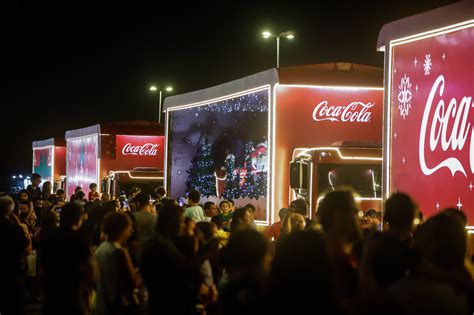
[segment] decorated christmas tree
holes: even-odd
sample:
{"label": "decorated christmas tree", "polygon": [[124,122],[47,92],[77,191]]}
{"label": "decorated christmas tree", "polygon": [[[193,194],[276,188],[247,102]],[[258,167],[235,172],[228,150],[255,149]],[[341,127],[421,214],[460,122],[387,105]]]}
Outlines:
{"label": "decorated christmas tree", "polygon": [[201,194],[203,196],[207,197],[216,195],[214,171],[214,163],[211,157],[211,145],[206,135],[204,138],[199,140],[199,145],[194,156],[191,161],[191,165],[187,172],[189,174],[186,183],[187,192],[193,189],[197,189]]}
{"label": "decorated christmas tree", "polygon": [[258,173],[256,183],[255,191],[256,199],[266,196],[267,190],[267,175],[266,171],[262,171]]}
{"label": "decorated christmas tree", "polygon": [[237,199],[241,197],[243,197],[243,192],[241,183],[241,179],[239,170],[238,168],[236,174],[234,174],[234,179],[232,194],[232,199]]}
{"label": "decorated christmas tree", "polygon": [[246,174],[244,183],[242,188],[244,197],[246,196],[250,198],[256,198],[258,195],[255,194],[255,181],[253,171],[254,169],[251,156],[254,150],[254,145],[252,141],[249,141],[245,146],[245,164]]}
{"label": "decorated christmas tree", "polygon": [[229,153],[226,158],[225,162],[226,176],[226,186],[225,190],[223,194],[224,198],[229,200],[231,199],[235,199],[234,194],[235,180],[235,176],[234,172],[235,168],[235,157],[233,154]]}

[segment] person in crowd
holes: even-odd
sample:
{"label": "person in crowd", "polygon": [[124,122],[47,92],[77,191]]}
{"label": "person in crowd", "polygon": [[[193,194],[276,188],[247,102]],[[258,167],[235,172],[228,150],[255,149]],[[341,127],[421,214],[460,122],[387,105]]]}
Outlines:
{"label": "person in crowd", "polygon": [[86,205],[87,201],[85,198],[86,195],[85,195],[84,191],[80,190],[75,194],[74,203],[75,203],[80,206],[83,207]]}
{"label": "person in crowd", "polygon": [[276,314],[306,314],[308,309],[308,301],[324,313],[333,314],[342,314],[341,310],[338,305],[339,300],[334,277],[334,269],[323,232],[315,230],[293,232],[287,236],[279,239],[272,265],[269,282],[267,309],[265,313]]}
{"label": "person in crowd", "polygon": [[243,207],[244,208],[239,208],[234,211],[233,216],[231,223],[230,230],[231,235],[237,231],[243,229],[253,228],[252,221],[252,216],[251,211],[249,208]]}
{"label": "person in crowd", "polygon": [[256,209],[254,205],[249,203],[250,204],[245,205],[245,208],[249,210],[250,210],[252,217],[252,227],[256,229],[257,227],[257,226],[255,222],[255,217]]}
{"label": "person in crowd", "polygon": [[348,311],[355,308],[358,290],[358,260],[353,251],[354,245],[358,243],[362,237],[362,232],[358,215],[358,209],[351,191],[337,190],[330,192],[320,201],[317,212],[318,218],[324,232],[335,269],[338,293],[342,299],[341,303]]}
{"label": "person in crowd", "polygon": [[110,195],[106,193],[103,193],[100,199],[102,202],[106,202],[111,200]]}
{"label": "person in crowd", "polygon": [[211,219],[211,223],[214,223],[216,227],[217,231],[216,232],[216,236],[219,241],[220,245],[224,248],[227,244],[230,232],[224,230],[222,219],[222,217],[218,215],[216,216],[215,216]]}
{"label": "person in crowd", "polygon": [[162,186],[158,186],[160,187],[156,187],[154,191],[156,196],[156,200],[160,203],[162,203],[162,199],[165,198],[167,193],[164,187]]}
{"label": "person in crowd", "polygon": [[[184,233],[182,233],[186,236],[192,237],[195,235],[196,221],[190,217],[185,217],[185,224]],[[203,222],[205,221],[201,221],[199,222]]]}
{"label": "person in crowd", "polygon": [[23,314],[24,273],[22,260],[24,256],[31,252],[31,243],[24,231],[18,224],[12,223],[12,217],[15,204],[12,198],[8,196],[2,196],[0,199],[0,247],[2,251],[2,257],[0,260],[0,314]]}
{"label": "person in crowd", "polygon": [[[191,271],[187,263],[183,254],[177,249],[176,244],[178,238],[183,235],[184,227],[184,209],[176,205],[167,205],[161,209],[159,219],[156,226],[156,232],[153,237],[146,240],[141,245],[139,261],[139,266],[143,280],[149,292],[149,301],[148,306],[150,314],[195,314],[197,294],[194,281],[192,280]],[[178,298],[179,303],[176,302]]]}
{"label": "person in crowd", "polygon": [[31,177],[31,186],[30,184],[27,188],[28,195],[30,200],[32,200],[37,197],[41,196],[42,192],[40,187],[39,186],[41,183],[42,179],[41,175],[37,174],[38,173],[33,173]]}
{"label": "person in crowd", "polygon": [[368,229],[371,230],[379,230],[381,229],[380,224],[381,222],[379,213],[374,209],[370,209],[365,212],[365,217],[367,221]]}
{"label": "person in crowd", "polygon": [[231,235],[228,245],[222,253],[222,262],[227,274],[222,278],[219,284],[219,301],[218,299],[219,309],[221,314],[264,314],[266,309],[264,301],[265,290],[271,265],[272,253],[271,247],[268,240],[264,235],[253,229],[240,229]]}
{"label": "person in crowd", "polygon": [[306,229],[306,223],[307,221],[305,217],[300,213],[295,211],[294,208],[290,208],[288,211],[281,224],[282,229],[281,227],[282,236],[286,236],[291,233],[297,231],[302,231]]}
{"label": "person in crowd", "polygon": [[88,199],[89,201],[93,201],[100,198],[99,194],[97,190],[98,189],[98,185],[95,183],[91,183],[89,186],[90,191],[89,191],[88,195]]}
{"label": "person in crowd", "polygon": [[224,231],[225,230],[230,230],[230,224],[232,220],[233,212],[233,207],[232,203],[228,200],[224,200],[219,203],[219,208],[220,212],[219,216],[221,217],[223,224]]}
{"label": "person in crowd", "polygon": [[192,219],[196,222],[204,221],[205,219],[203,210],[199,204],[201,196],[199,191],[195,190],[191,190],[188,195],[188,207],[186,207],[185,212],[185,217],[188,217]]}
{"label": "person in crowd", "polygon": [[275,242],[279,239],[281,231],[282,222],[285,217],[286,217],[288,210],[287,208],[281,208],[278,213],[280,220],[272,224],[265,232],[268,237],[274,242]]}
{"label": "person in crowd", "polygon": [[88,214],[87,220],[82,224],[80,232],[90,245],[94,247],[98,247],[102,241],[101,237],[102,233],[102,224],[105,216],[109,213],[116,212],[115,202],[106,202],[101,205],[99,204],[92,206]]}
{"label": "person in crowd", "polygon": [[97,292],[96,315],[107,315],[124,314],[138,308],[135,293],[140,284],[139,278],[127,249],[126,244],[132,233],[132,222],[127,215],[119,212],[110,212],[104,217],[102,229],[106,239],[95,251],[95,257],[98,264],[100,275],[97,286]]}
{"label": "person in crowd", "polygon": [[18,202],[27,201],[31,200],[29,198],[29,196],[28,191],[24,189],[20,190],[18,197]]}
{"label": "person in crowd", "polygon": [[26,215],[27,214],[34,209],[33,206],[33,204],[29,201],[21,201],[18,206],[18,210],[16,213],[16,214],[19,218],[22,214]]}
{"label": "person in crowd", "polygon": [[81,186],[77,186],[74,190],[74,192],[72,196],[71,194],[70,201],[71,202],[72,202],[76,201],[78,192],[81,191],[82,191],[82,187]]}
{"label": "person in crowd", "polygon": [[[132,204],[133,199],[141,192],[141,189],[138,187],[132,187],[129,192],[129,194],[126,200],[127,200],[128,204]],[[132,211],[134,210],[136,209],[132,209]]]}
{"label": "person in crowd", "polygon": [[414,221],[418,212],[417,206],[409,196],[400,192],[392,194],[385,202],[385,211],[384,216],[385,226],[384,230],[388,230],[392,234],[397,237],[400,241],[405,243],[410,246],[413,236],[412,234],[415,228]]}
{"label": "person in crowd", "polygon": [[36,197],[33,201],[33,205],[34,209],[37,219],[38,226],[40,226],[42,221],[42,217],[45,210],[45,201],[42,196],[38,197]]}
{"label": "person in crowd", "polygon": [[214,202],[209,201],[204,204],[204,213],[206,221],[211,221],[211,219],[219,214],[219,212],[217,206]]}
{"label": "person in crowd", "polygon": [[305,229],[309,230],[310,229],[316,229],[316,222],[308,218],[308,203],[305,199],[301,198],[297,198],[299,199],[294,200],[290,203],[289,210],[295,213],[299,213],[301,215],[305,218]]}
{"label": "person in crowd", "polygon": [[450,211],[444,211],[428,219],[414,236],[414,248],[421,257],[414,271],[388,288],[389,296],[397,307],[401,309],[400,314],[472,314],[474,310],[474,283],[464,264],[464,260],[467,248],[467,240],[464,224],[460,216]]}
{"label": "person in crowd", "polygon": [[133,200],[136,205],[138,211],[133,213],[133,217],[135,222],[135,227],[136,239],[140,242],[144,239],[148,238],[152,235],[155,228],[156,223],[157,219],[156,213],[152,213],[151,205],[149,196],[143,192],[138,193]]}
{"label": "person in crowd", "polygon": [[44,280],[45,298],[43,309],[43,314],[85,314],[90,312],[90,300],[93,284],[94,274],[94,270],[91,259],[92,257],[88,244],[81,236],[78,231],[82,224],[82,211],[81,207],[74,203],[67,203],[62,208],[60,215],[60,226],[50,238],[45,243],[43,249],[43,258]]}
{"label": "person in crowd", "polygon": [[65,201],[66,199],[66,195],[64,190],[62,189],[57,189],[56,192],[56,200],[60,200]]}
{"label": "person in crowd", "polygon": [[49,181],[45,181],[42,186],[42,196],[43,200],[47,201],[52,194],[52,183]]}

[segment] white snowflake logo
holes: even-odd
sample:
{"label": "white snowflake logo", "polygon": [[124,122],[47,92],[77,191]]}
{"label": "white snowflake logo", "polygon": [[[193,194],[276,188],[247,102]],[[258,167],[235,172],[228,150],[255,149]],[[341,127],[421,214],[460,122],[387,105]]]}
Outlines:
{"label": "white snowflake logo", "polygon": [[402,116],[404,120],[407,115],[408,117],[409,109],[411,108],[411,104],[410,103],[412,98],[412,94],[411,89],[412,83],[410,83],[410,78],[405,74],[401,81],[400,85],[398,87],[399,91],[398,96],[398,103],[399,101],[398,107],[401,116]]}
{"label": "white snowflake logo", "polygon": [[431,59],[430,53],[429,54],[425,55],[424,65],[423,63],[424,72],[425,76],[430,74],[432,64]]}

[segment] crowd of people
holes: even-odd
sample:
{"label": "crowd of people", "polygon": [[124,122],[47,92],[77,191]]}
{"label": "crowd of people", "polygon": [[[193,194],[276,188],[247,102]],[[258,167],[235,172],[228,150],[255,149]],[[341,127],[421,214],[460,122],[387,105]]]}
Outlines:
{"label": "crowd of people", "polygon": [[91,184],[88,196],[78,187],[67,202],[64,190],[58,189],[53,195],[50,182],[44,182],[40,190],[41,177],[33,173],[31,185],[14,200],[8,196],[0,197],[0,246],[2,254],[0,261],[0,314],[23,314],[24,304],[39,300],[44,314],[304,314],[474,314],[474,254],[472,240],[466,232],[467,219],[459,209],[446,209],[424,221],[416,203],[407,194],[395,193],[385,203],[383,221],[375,210],[361,211],[350,190],[335,190],[326,194],[310,218],[308,204],[304,199],[297,199],[277,212],[281,220],[266,228],[257,227],[254,220],[255,208],[252,204],[237,208],[232,200],[202,203],[199,191],[193,190],[188,193],[186,205],[180,206],[176,200],[167,198],[165,188],[157,187],[152,197],[134,187],[127,196],[111,199],[109,195],[97,193],[97,184]]}

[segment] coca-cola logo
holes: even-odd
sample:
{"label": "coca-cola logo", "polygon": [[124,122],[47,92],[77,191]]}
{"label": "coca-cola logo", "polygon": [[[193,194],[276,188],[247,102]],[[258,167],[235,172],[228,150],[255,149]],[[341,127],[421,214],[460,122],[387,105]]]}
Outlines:
{"label": "coca-cola logo", "polygon": [[140,145],[134,146],[130,143],[126,143],[122,149],[122,154],[125,155],[130,155],[151,156],[156,156],[158,151],[159,144],[147,143]]}
{"label": "coca-cola logo", "polygon": [[376,103],[353,102],[347,105],[328,106],[328,101],[322,101],[314,108],[312,116],[313,120],[318,121],[350,122],[366,123],[370,122],[372,114],[370,110]]}
{"label": "coca-cola logo", "polygon": [[[471,97],[464,96],[459,102],[453,96],[447,105],[442,98],[445,85],[445,79],[443,75],[439,75],[432,87],[427,99],[421,124],[419,142],[419,161],[422,172],[426,175],[430,175],[444,167],[448,168],[453,176],[456,172],[460,172],[467,177],[464,166],[458,158],[460,153],[463,149],[469,135],[471,135],[469,146],[469,166],[472,174],[474,171],[474,140],[473,129],[468,121],[469,111],[474,104]],[[449,156],[440,161],[436,162],[433,166],[428,166],[425,157],[425,144],[429,138],[429,151],[434,152],[440,149],[444,152],[448,152]],[[438,93],[440,98],[437,103],[436,108],[432,111],[434,100]]]}

